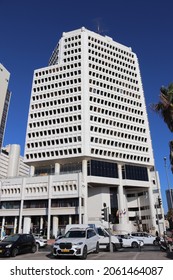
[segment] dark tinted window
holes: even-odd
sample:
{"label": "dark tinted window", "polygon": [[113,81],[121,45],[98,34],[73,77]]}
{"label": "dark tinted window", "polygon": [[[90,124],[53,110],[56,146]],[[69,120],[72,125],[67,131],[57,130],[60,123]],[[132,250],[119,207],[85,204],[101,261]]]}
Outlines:
{"label": "dark tinted window", "polygon": [[144,181],[148,181],[148,174],[147,169],[148,168],[144,167],[129,165],[125,165],[123,169],[122,168],[122,173],[123,179],[135,180]]}
{"label": "dark tinted window", "polygon": [[101,161],[92,160],[88,162],[88,175],[94,176],[107,177],[114,178],[118,178],[118,172],[117,165],[118,164],[114,163],[107,162]]}

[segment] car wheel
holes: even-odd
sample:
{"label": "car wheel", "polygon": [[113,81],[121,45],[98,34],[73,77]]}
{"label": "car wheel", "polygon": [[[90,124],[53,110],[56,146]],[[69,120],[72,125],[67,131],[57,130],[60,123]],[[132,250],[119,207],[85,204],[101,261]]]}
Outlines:
{"label": "car wheel", "polygon": [[95,253],[98,254],[99,252],[99,242],[97,242],[96,247]]}
{"label": "car wheel", "polygon": [[156,246],[160,245],[158,244],[160,243],[156,240],[154,240],[153,244]]}
{"label": "car wheel", "polygon": [[35,244],[33,247],[32,245],[31,252],[34,253],[37,251],[37,246]]}
{"label": "car wheel", "polygon": [[14,257],[19,253],[18,249],[16,248],[15,247],[12,251],[11,256]]}
{"label": "car wheel", "polygon": [[81,258],[84,259],[88,258],[87,257],[87,246],[85,245],[83,249],[83,253]]}
{"label": "car wheel", "polygon": [[132,242],[132,246],[131,244],[132,248],[138,248],[138,243],[136,242]]}

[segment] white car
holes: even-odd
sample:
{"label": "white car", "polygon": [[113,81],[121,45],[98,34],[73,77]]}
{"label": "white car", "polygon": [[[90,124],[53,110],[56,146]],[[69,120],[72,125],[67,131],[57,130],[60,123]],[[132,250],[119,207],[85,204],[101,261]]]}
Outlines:
{"label": "white car", "polygon": [[156,237],[157,236],[154,236],[146,232],[133,232],[132,231],[131,236],[138,240],[143,241],[144,245],[146,244],[147,246],[147,244],[150,245],[158,245],[159,243],[159,242]]}
{"label": "white car", "polygon": [[76,256],[81,258],[82,259],[86,259],[88,253],[93,252],[98,253],[99,251],[99,237],[98,235],[93,228],[88,227],[80,228],[76,228],[71,228],[68,232],[67,230],[66,234],[58,239],[53,246],[53,253],[54,257],[67,256]]}
{"label": "white car", "polygon": [[111,242],[113,249],[113,251],[116,251],[121,248],[121,238],[118,237],[114,235],[108,230],[107,230],[104,228],[100,226],[96,226],[96,231],[98,234],[100,239],[99,240],[99,245],[100,249],[103,249],[110,250],[110,246],[109,243]]}
{"label": "white car", "polygon": [[122,239],[122,247],[126,247],[139,248],[143,246],[144,244],[144,242],[142,241],[140,241],[134,237],[130,236],[132,235],[126,234],[122,235],[123,234],[116,236]]}
{"label": "white car", "polygon": [[34,235],[35,240],[37,245],[37,248],[42,248],[46,246],[47,244],[47,239],[43,238],[43,236],[39,235]]}

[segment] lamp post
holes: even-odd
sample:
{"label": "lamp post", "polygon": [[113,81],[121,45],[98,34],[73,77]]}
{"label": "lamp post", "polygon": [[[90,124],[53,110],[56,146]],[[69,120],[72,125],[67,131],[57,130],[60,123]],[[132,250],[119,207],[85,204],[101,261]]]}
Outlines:
{"label": "lamp post", "polygon": [[171,205],[171,210],[173,207],[172,194],[170,186],[169,177],[168,178],[167,168],[166,157],[164,157],[164,162],[165,170],[167,181],[168,188],[169,192]]}

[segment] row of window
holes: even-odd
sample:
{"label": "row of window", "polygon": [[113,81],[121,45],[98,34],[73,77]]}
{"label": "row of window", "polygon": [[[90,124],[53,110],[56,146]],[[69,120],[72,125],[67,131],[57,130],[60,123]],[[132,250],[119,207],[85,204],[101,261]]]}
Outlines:
{"label": "row of window", "polygon": [[133,144],[121,142],[120,141],[116,141],[108,139],[104,139],[96,137],[91,137],[91,142],[93,143],[97,143],[109,146],[121,148],[126,149],[134,150],[144,152],[148,152],[148,148],[146,147]]}
{"label": "row of window", "polygon": [[133,58],[134,56],[134,54],[132,53],[119,48],[116,45],[115,47],[115,42],[114,42],[111,44],[101,40],[102,39],[98,39],[91,36],[88,37],[88,38],[90,42],[89,43],[89,47],[91,44],[92,48],[100,49],[99,48],[103,46],[105,51],[107,47],[107,51],[110,50],[112,50],[120,53]]}
{"label": "row of window", "polygon": [[81,83],[81,78],[76,78],[74,79],[62,81],[57,82],[48,84],[43,86],[38,86],[33,88],[33,92],[38,92],[52,89],[62,87],[75,85]]}
{"label": "row of window", "polygon": [[[110,126],[114,126],[116,125],[116,121],[114,120],[109,119],[111,118],[103,118],[99,116],[95,116],[91,115],[90,118],[90,120],[96,122],[105,124]],[[132,122],[143,124],[144,124],[144,120],[142,120],[142,119],[130,116],[129,114],[127,115],[120,113],[116,113],[116,119],[118,122],[118,118]]]}
{"label": "row of window", "polygon": [[53,186],[53,190],[55,193],[58,192],[63,192],[76,191],[77,189],[77,185],[75,184],[72,185],[72,184],[67,185],[69,184],[61,184],[59,185],[55,185]]}
{"label": "row of window", "polygon": [[[89,90],[89,92],[91,92],[100,96],[101,96],[112,99],[112,100],[116,99],[117,100],[128,104],[136,100],[135,99],[136,98],[137,100],[141,99],[141,97],[140,95],[133,92],[127,91],[123,89],[115,87],[113,87],[113,92],[105,91],[99,88],[90,87]],[[139,103],[139,107],[143,106],[142,105],[142,104],[137,101],[137,105]],[[122,94],[127,95],[125,96],[122,96]],[[130,98],[125,97],[128,96],[130,96]],[[133,97],[133,101],[132,99]]]}
{"label": "row of window", "polygon": [[[121,68],[116,65],[112,63],[110,63],[106,61],[90,56],[89,57],[89,63],[95,64],[99,66],[97,67],[101,67],[102,64],[102,67],[108,67],[110,69],[115,69],[119,71],[120,69]],[[130,65],[128,65],[128,68],[132,70],[134,69],[134,67]]]}
{"label": "row of window", "polygon": [[129,83],[130,84],[125,84],[124,79],[123,82],[121,80],[117,80],[110,78],[108,78],[110,83],[112,84],[105,83],[102,81],[89,79],[90,86],[91,85],[92,85],[100,87],[108,90],[113,91],[114,86],[112,85],[125,85],[126,88],[137,90],[137,87],[135,87]]}
{"label": "row of window", "polygon": [[45,70],[39,70],[35,71],[35,76],[37,77],[46,75],[46,76],[50,73],[61,72],[65,71],[69,71],[69,70],[74,68],[81,67],[81,62],[75,62],[77,63],[72,63],[72,64],[55,67],[50,68],[46,69],[45,67]]}
{"label": "row of window", "polygon": [[76,56],[73,55],[69,57],[63,59],[64,63],[68,63],[73,62],[79,60],[81,60],[81,55],[74,55]]}
{"label": "row of window", "polygon": [[[61,118],[55,119],[50,119],[42,121],[29,123],[29,128],[42,127],[47,126],[56,125],[62,123],[68,123],[72,122],[75,123],[76,121],[80,121],[81,119],[81,115],[72,115],[70,116],[66,116]],[[58,133],[62,132],[62,133],[64,132],[64,128],[60,128]]]}
{"label": "row of window", "polygon": [[72,87],[52,92],[42,93],[38,95],[36,95],[32,94],[32,99],[33,101],[38,100],[46,99],[46,100],[50,98],[54,98],[53,99],[58,97],[62,95],[70,94],[74,94],[73,95],[81,92],[81,88],[80,86],[78,87]]}
{"label": "row of window", "polygon": [[80,39],[81,39],[81,35],[80,34],[78,35],[73,36],[65,37],[64,41],[67,42],[73,42],[71,43],[72,45],[75,40],[75,42]]}
{"label": "row of window", "polygon": [[53,116],[64,113],[70,113],[75,112],[81,110],[81,105],[75,105],[73,106],[63,107],[56,109],[48,110],[40,112],[31,113],[30,116],[31,119],[35,118],[35,119],[44,117]]}
{"label": "row of window", "polygon": [[50,82],[55,80],[60,81],[58,80],[64,79],[75,76],[76,77],[81,74],[81,70],[79,68],[78,70],[70,71],[62,73],[61,73],[57,75],[53,74],[55,75],[45,77],[41,79],[36,79],[34,80],[34,84],[37,84]]}
{"label": "row of window", "polygon": [[[118,105],[116,101],[117,100],[125,105],[128,104],[129,104],[131,109],[131,105],[135,106],[140,107],[143,105],[141,103],[134,100],[132,100],[115,95],[114,94],[114,99],[111,101],[110,99],[100,98],[100,96],[96,97],[94,96],[90,96],[90,101],[96,103],[106,106],[116,108],[118,107]],[[122,106],[122,110],[124,110],[128,111],[129,107],[127,106],[128,107],[121,105],[120,109]]]}
{"label": "row of window", "polygon": [[[110,110],[112,108],[105,109],[100,107],[94,106],[90,106],[90,111],[93,112],[94,112],[107,115],[114,117],[116,114],[115,109],[114,111]],[[143,111],[142,110],[138,110],[131,107],[129,107],[119,104],[114,104],[116,109],[121,110],[125,110],[129,113],[130,113],[138,115],[142,115],[141,116],[143,115]]]}
{"label": "row of window", "polygon": [[60,157],[72,155],[81,155],[82,150],[80,149],[82,148],[69,148],[71,149],[58,150],[54,151],[40,152],[32,154],[33,153],[26,153],[26,159],[39,159],[37,158],[41,159],[50,158],[59,156]]}
{"label": "row of window", "polygon": [[81,101],[81,95],[75,95],[77,96],[73,96],[65,98],[60,98],[55,100],[43,102],[41,103],[37,103],[33,104],[32,102],[31,108],[32,110],[45,108],[54,107],[60,105]]}
{"label": "row of window", "polygon": [[[113,63],[123,65],[125,67],[129,67],[130,64],[134,64],[135,62],[132,60],[123,56],[120,56],[119,54],[111,52],[109,56],[107,52],[101,52],[103,53],[93,50],[95,49],[89,49],[88,51],[91,56],[93,57],[97,57],[102,59],[105,60],[109,61]],[[115,57],[118,58],[122,59],[121,60],[117,59],[115,59]],[[127,62],[124,62],[125,60]],[[124,58],[124,61],[123,60]]]}
{"label": "row of window", "polygon": [[[76,132],[81,131],[81,125],[73,125],[75,126],[71,126],[67,127],[67,126],[63,128],[63,127],[59,129],[45,130],[38,131],[30,133],[29,131],[28,135],[28,138],[33,138],[49,136],[54,135],[58,135],[61,130],[61,134],[64,133]],[[57,141],[59,141],[58,138]]]}
{"label": "row of window", "polygon": [[91,152],[92,155],[103,156],[115,159],[115,158],[117,159],[135,161],[148,163],[151,160],[149,159],[151,158],[142,156],[131,154],[133,155],[129,154],[126,154],[126,153],[110,151],[101,149],[93,148],[92,147]]}
{"label": "row of window", "polygon": [[2,188],[1,190],[1,194],[4,195],[15,195],[16,193],[16,195],[20,194],[21,191],[19,187],[18,188],[14,187],[16,188],[10,188],[6,187],[8,188]]}
{"label": "row of window", "polygon": [[74,144],[80,142],[81,142],[81,136],[76,136],[74,137],[62,138],[58,139],[54,139],[41,141],[37,142],[27,143],[27,147],[28,149],[33,148],[47,147],[52,146],[62,145],[70,143],[70,144]]}

